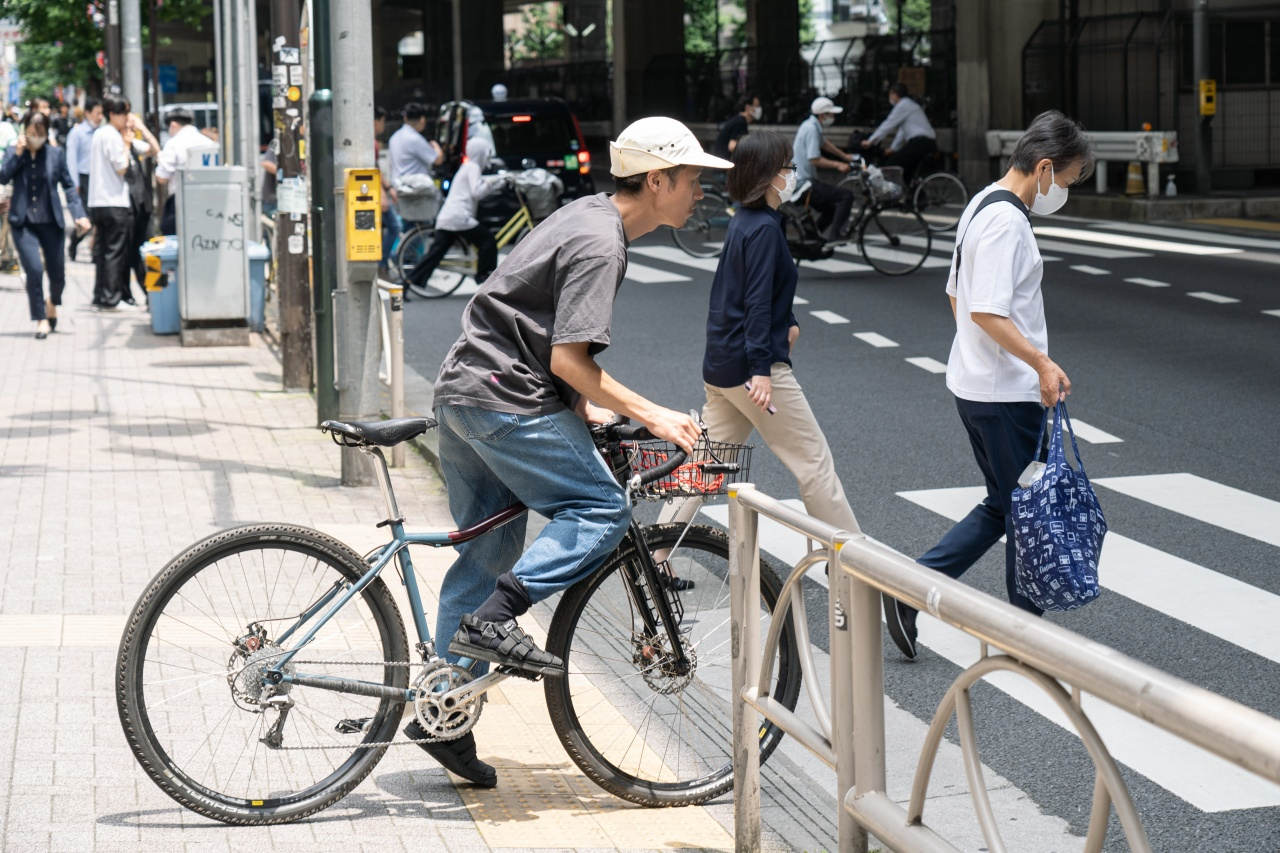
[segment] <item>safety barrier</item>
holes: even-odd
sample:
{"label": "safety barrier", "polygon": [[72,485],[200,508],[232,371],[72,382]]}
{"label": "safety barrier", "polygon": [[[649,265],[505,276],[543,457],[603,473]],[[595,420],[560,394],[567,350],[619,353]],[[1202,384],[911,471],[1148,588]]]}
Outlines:
{"label": "safety barrier", "polygon": [[[869,832],[894,850],[953,851],[957,849],[922,819],[934,759],[952,714],[956,717],[964,764],[978,821],[989,850],[1005,851],[987,793],[974,730],[970,687],[998,670],[1023,676],[1045,692],[1073,725],[1096,769],[1085,850],[1094,853],[1102,848],[1112,805],[1132,851],[1151,851],[1146,832],[1114,759],[1081,706],[1081,694],[1089,694],[1268,780],[1280,783],[1280,721],[1154,668],[922,566],[863,535],[841,531],[759,492],[750,484],[736,484],[729,491],[731,630],[736,848],[754,852],[760,844],[759,712],[836,770],[839,850],[866,853]],[[881,591],[895,597],[973,636],[980,644],[981,658],[958,676],[938,706],[921,751],[907,808],[902,808],[886,795]],[[758,527],[762,515],[820,544],[796,565],[786,581],[775,612],[790,606],[816,721],[808,722],[770,697],[771,665],[786,619],[774,618],[761,645]],[[800,584],[808,567],[824,562],[830,566],[829,629],[832,680],[829,706],[818,693],[815,665],[807,642]]]}
{"label": "safety barrier", "polygon": [[[1093,146],[1096,161],[1095,176],[1096,191],[1101,194],[1107,192],[1107,161],[1146,163],[1147,172],[1147,195],[1152,198],[1159,194],[1159,164],[1178,162],[1177,132],[1171,131],[1139,131],[1135,132],[1085,132]],[[1012,154],[1018,140],[1024,132],[1020,130],[992,130],[985,133],[989,157],[1000,160],[1001,169],[1007,166],[1007,160]]]}

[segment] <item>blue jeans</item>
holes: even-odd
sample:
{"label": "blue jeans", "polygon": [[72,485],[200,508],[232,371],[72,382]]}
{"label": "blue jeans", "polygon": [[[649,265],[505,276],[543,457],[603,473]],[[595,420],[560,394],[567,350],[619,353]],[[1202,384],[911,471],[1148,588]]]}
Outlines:
{"label": "blue jeans", "polygon": [[457,546],[458,557],[442,581],[435,636],[439,653],[444,654],[464,615],[472,612],[494,592],[497,576],[511,570],[535,603],[590,576],[616,548],[628,528],[631,513],[626,494],[597,451],[586,424],[569,409],[538,416],[497,412],[474,407],[445,405],[437,408],[440,466],[446,483],[451,514],[458,528],[466,528],[518,501],[550,520],[524,554],[525,517]]}
{"label": "blue jeans", "polygon": [[403,221],[393,206],[389,206],[383,211],[382,222],[382,254],[381,263],[385,265],[391,261],[391,253],[396,241],[405,229]]}
{"label": "blue jeans", "polygon": [[1017,607],[1039,615],[1043,612],[1015,589],[1015,563],[1016,549],[1011,508],[1012,493],[1022,472],[1035,457],[1043,426],[1045,409],[1037,403],[1026,402],[994,403],[974,402],[956,398],[956,404],[961,420],[967,431],[976,460],[986,480],[987,497],[954,526],[937,544],[917,561],[957,579],[990,549],[1002,536],[1006,536],[1006,584],[1009,601]]}

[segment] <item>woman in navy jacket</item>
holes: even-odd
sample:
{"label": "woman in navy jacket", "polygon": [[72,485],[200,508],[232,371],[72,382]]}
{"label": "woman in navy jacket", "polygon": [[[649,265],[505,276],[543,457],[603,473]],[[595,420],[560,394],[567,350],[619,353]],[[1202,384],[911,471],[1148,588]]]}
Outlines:
{"label": "woman in navy jacket", "polygon": [[[48,117],[34,110],[22,118],[23,132],[0,166],[0,183],[14,183],[9,215],[14,242],[25,274],[31,319],[37,323],[36,339],[44,339],[57,323],[56,307],[60,305],[65,282],[64,216],[57,188],[61,185],[78,229],[87,231],[89,224],[83,205],[69,172],[64,149],[47,144],[49,135]],[[47,267],[50,297],[46,302],[42,281]]]}
{"label": "woman in navy jacket", "polygon": [[[800,331],[792,309],[798,274],[788,248],[778,207],[795,192],[795,174],[790,140],[773,132],[754,132],[741,139],[732,154],[733,168],[727,174],[727,190],[739,207],[731,220],[711,291],[703,369],[704,388],[707,401],[702,414],[710,439],[740,443],[755,429],[796,478],[807,511],[815,517],[855,534],[861,531],[835,470],[833,456],[793,371],[790,354]],[[664,511],[663,515],[685,521],[698,511],[696,498]]]}

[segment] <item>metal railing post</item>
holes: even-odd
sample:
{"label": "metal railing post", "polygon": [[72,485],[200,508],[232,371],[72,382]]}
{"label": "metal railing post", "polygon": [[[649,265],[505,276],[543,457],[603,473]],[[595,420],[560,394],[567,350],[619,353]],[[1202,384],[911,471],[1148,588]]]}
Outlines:
{"label": "metal railing post", "polygon": [[738,489],[751,488],[751,484],[733,484],[729,489],[730,582],[732,679],[731,683],[734,783],[735,845],[738,853],[752,853],[759,850],[761,831],[759,769],[759,723],[756,712],[744,702],[744,690],[753,689],[760,670],[760,575],[758,541],[758,514],[737,500]]}
{"label": "metal railing post", "polygon": [[[391,416],[396,419],[405,416],[404,383],[403,296],[403,286],[399,284],[383,285],[388,292],[389,300],[386,306],[389,318],[390,382],[390,396]],[[398,468],[405,467],[405,443],[401,442],[392,448],[392,466]]]}
{"label": "metal railing post", "polygon": [[856,757],[862,744],[854,708],[853,691],[855,650],[855,634],[850,628],[850,613],[852,609],[851,576],[841,569],[838,556],[840,548],[851,538],[846,534],[839,534],[829,549],[829,637],[831,682],[831,740],[836,762],[838,819],[837,836],[840,853],[867,853],[869,840],[866,832],[844,806],[845,795],[856,787]]}
{"label": "metal railing post", "polygon": [[849,618],[853,652],[852,710],[857,723],[855,731],[855,796],[876,792],[883,793],[886,789],[883,656],[881,621],[881,593],[869,583],[854,576],[841,568],[842,580],[850,595],[851,604]]}

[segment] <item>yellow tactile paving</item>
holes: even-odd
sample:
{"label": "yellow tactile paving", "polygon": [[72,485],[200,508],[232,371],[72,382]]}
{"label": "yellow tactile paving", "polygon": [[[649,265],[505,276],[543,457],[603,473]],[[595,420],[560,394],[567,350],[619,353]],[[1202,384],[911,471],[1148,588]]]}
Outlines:
{"label": "yellow tactile paving", "polygon": [[1280,222],[1251,219],[1231,218],[1202,218],[1187,220],[1187,224],[1213,225],[1225,227],[1276,232],[1280,232]]}

